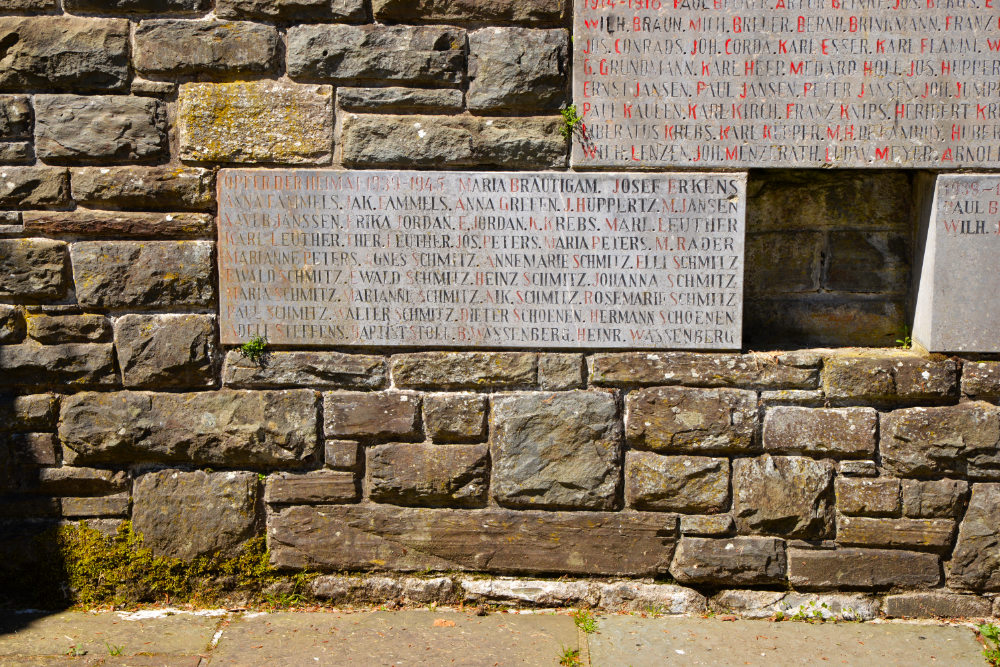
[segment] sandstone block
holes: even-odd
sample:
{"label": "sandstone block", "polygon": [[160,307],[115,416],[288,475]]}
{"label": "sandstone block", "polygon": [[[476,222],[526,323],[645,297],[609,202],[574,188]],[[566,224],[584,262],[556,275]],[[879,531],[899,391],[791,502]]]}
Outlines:
{"label": "sandstone block", "polygon": [[510,579],[480,579],[464,578],[459,580],[462,587],[463,603],[502,603],[545,607],[549,608],[567,606],[590,607],[597,606],[600,602],[600,592],[588,581],[561,581]]}
{"label": "sandstone block", "polygon": [[735,532],[735,522],[730,514],[717,514],[715,515],[684,515],[680,517],[680,531],[682,535],[701,536],[727,536]]}
{"label": "sandstone block", "polygon": [[128,515],[130,496],[126,493],[94,497],[66,497],[53,499],[58,501],[59,510],[58,515],[68,519],[92,517],[123,517]]}
{"label": "sandstone block", "polygon": [[162,393],[126,391],[114,393],[77,393],[62,400],[58,430],[67,458],[77,464],[132,463],[143,461],[215,466],[295,469],[309,464],[317,448],[316,424],[317,418],[315,393],[307,390],[265,391],[223,391],[183,393]]}
{"label": "sandstone block", "polygon": [[228,75],[270,71],[276,64],[280,40],[276,29],[272,26],[251,22],[207,20],[143,20],[135,29],[133,62],[136,70],[145,76],[162,77],[196,74],[200,77],[216,75]]}
{"label": "sandstone block", "polygon": [[1000,362],[968,362],[963,363],[961,386],[962,394],[982,400],[988,400],[1000,397]]}
{"label": "sandstone block", "polygon": [[562,118],[549,116],[522,117],[514,118],[504,117],[361,114],[349,113],[344,116],[342,130],[343,159],[346,166],[417,167],[501,166],[505,168],[561,168],[566,164],[566,141],[559,133]]}
{"label": "sandstone block", "polygon": [[757,420],[756,392],[734,389],[700,389],[676,387],[660,387],[630,392],[626,397],[626,436],[631,447],[665,453],[683,452],[698,453],[732,453],[750,451]]}
{"label": "sandstone block", "polygon": [[0,95],[0,139],[6,140],[19,139],[32,139],[32,120],[33,116],[30,100],[27,96],[19,95]]}
{"label": "sandstone block", "polygon": [[934,481],[902,480],[902,490],[903,512],[905,516],[917,518],[956,518],[964,509],[969,490],[968,482],[961,480],[943,479]]}
{"label": "sandstone block", "polygon": [[355,441],[339,440],[326,440],[324,450],[324,458],[326,466],[333,469],[342,470],[352,470],[356,468],[362,456],[362,449],[361,444]]}
{"label": "sandstone block", "polygon": [[291,26],[287,34],[287,69],[290,77],[314,80],[377,80],[432,84],[457,84],[462,81],[465,59],[465,30],[436,26],[405,26],[325,24]]}
{"label": "sandstone block", "polygon": [[784,541],[776,538],[752,537],[737,537],[725,539],[716,539],[693,537],[682,537],[678,543],[670,569],[670,574],[679,582],[686,584],[755,585],[784,583],[786,574],[786,557]]}
{"label": "sandstone block", "polygon": [[847,515],[868,516],[898,516],[900,509],[900,480],[891,478],[855,478],[838,476],[835,483],[837,500],[837,509],[842,513]]}
{"label": "sandstone block", "polygon": [[129,314],[118,319],[115,324],[115,343],[124,386],[135,388],[188,388],[209,387],[216,385],[215,370],[218,353],[215,331],[215,318],[211,315],[151,315]]}
{"label": "sandstone block", "polygon": [[849,408],[827,409],[788,406],[771,408],[765,415],[763,427],[763,442],[765,450],[785,454],[795,453],[814,456],[871,458],[875,454],[878,414],[873,408]]}
{"label": "sandstone block", "polygon": [[723,590],[711,599],[710,605],[714,610],[734,613],[745,619],[767,619],[780,614],[785,618],[796,618],[800,615],[811,621],[818,619],[840,621],[869,621],[879,618],[881,614],[881,605],[878,597],[862,594],[828,594],[824,595],[806,594],[783,591],[737,590]]}
{"label": "sandstone block", "polygon": [[706,611],[706,600],[703,595],[692,589],[669,584],[652,584],[629,581],[607,583],[597,583],[596,587],[600,594],[599,606],[605,609],[619,611],[644,612],[654,608],[660,613],[674,615],[701,614]]}
{"label": "sandstone block", "polygon": [[204,241],[161,241],[143,242],[90,241],[73,243],[70,248],[78,302],[84,307],[103,308],[126,308],[205,307],[214,306],[214,290],[212,282],[212,243]]}
{"label": "sandstone block", "polygon": [[513,352],[424,352],[392,356],[392,379],[398,387],[421,389],[499,389],[533,386],[537,378],[537,355],[533,353]]}
{"label": "sandstone block", "polygon": [[58,465],[60,456],[60,447],[55,435],[51,433],[18,433],[7,436],[7,437],[15,463],[27,466],[53,466]]}
{"label": "sandstone block", "polygon": [[133,495],[133,527],[143,538],[143,546],[151,549],[154,554],[185,559],[214,555],[235,556],[242,544],[256,534],[257,478],[252,472],[230,472],[208,473],[202,471],[182,472],[175,469],[143,474],[136,479]]}
{"label": "sandstone block", "polygon": [[273,565],[280,568],[427,570],[467,570],[516,574],[552,573],[621,576],[649,576],[666,573],[676,539],[676,517],[654,513],[561,512],[403,508],[384,505],[293,507],[268,516],[268,533]]}
{"label": "sandstone block", "polygon": [[159,100],[152,98],[117,96],[37,95],[35,99],[35,151],[40,158],[53,161],[96,162],[119,161],[143,161],[160,157],[167,148],[167,122],[165,105]]}
{"label": "sandstone block", "polygon": [[479,442],[485,439],[488,404],[486,397],[473,394],[429,394],[423,400],[425,429],[433,442]]}
{"label": "sandstone block", "polygon": [[801,367],[796,360],[777,358],[771,355],[745,354],[715,354],[680,352],[628,353],[599,353],[592,357],[591,379],[595,384],[613,386],[678,385],[709,387],[734,387],[760,389],[815,389],[819,382],[818,359]]}
{"label": "sandstone block", "polygon": [[586,364],[582,355],[572,354],[545,353],[538,356],[538,383],[540,390],[555,391],[586,388],[585,374],[586,370]]}
{"label": "sandstone block", "polygon": [[369,497],[374,501],[399,505],[472,507],[484,505],[487,500],[489,467],[487,445],[454,445],[446,446],[419,444],[390,444],[367,447],[367,485]]}
{"label": "sandstone block", "polygon": [[302,473],[280,472],[268,476],[265,485],[265,502],[271,504],[307,504],[330,503],[349,503],[359,501],[360,493],[353,473],[328,470],[320,470]]}
{"label": "sandstone block", "polygon": [[131,238],[182,239],[206,239],[214,236],[214,220],[212,215],[199,213],[160,213],[104,211],[79,208],[73,211],[25,211],[23,215],[25,231],[32,234],[86,237],[111,237],[119,240]]}
{"label": "sandstone block", "polygon": [[838,471],[840,475],[852,477],[877,477],[879,474],[879,469],[875,461],[868,460],[858,461],[845,460],[838,462]]}
{"label": "sandstone block", "polygon": [[130,90],[133,95],[156,96],[156,97],[173,95],[177,91],[178,83],[167,81],[155,81],[136,76],[132,80],[130,86]]}
{"label": "sandstone block", "polygon": [[380,356],[331,352],[293,351],[276,351],[267,353],[264,364],[253,362],[235,349],[226,354],[223,376],[224,385],[236,387],[261,388],[306,386],[316,388],[342,388],[375,389],[383,387],[386,382],[386,361]]}
{"label": "sandstone block", "polygon": [[214,175],[212,171],[196,167],[129,167],[91,167],[72,169],[72,198],[84,206],[170,211],[210,211],[214,204]]}
{"label": "sandstone block", "polygon": [[902,476],[926,477],[938,475],[965,475],[978,479],[1000,479],[1000,408],[981,402],[968,402],[959,405],[933,408],[908,408],[894,411],[882,416],[881,439],[881,451],[885,468]]}
{"label": "sandstone block", "polygon": [[887,616],[899,618],[921,618],[934,617],[951,618],[986,617],[992,615],[990,600],[978,596],[939,592],[915,592],[885,596],[885,612]]}
{"label": "sandstone block", "polygon": [[205,13],[211,8],[211,0],[63,0],[64,7],[71,12],[87,12],[116,15],[182,13]]}
{"label": "sandstone block", "polygon": [[107,318],[101,315],[57,315],[31,314],[27,319],[27,333],[30,338],[44,344],[102,342],[107,342],[111,337],[111,326]]}
{"label": "sandstone block", "polygon": [[789,583],[796,588],[807,590],[832,590],[902,588],[928,588],[937,586],[941,581],[939,557],[933,554],[896,550],[844,548],[833,550],[818,550],[790,549],[788,555]]}
{"label": "sandstone block", "polygon": [[759,348],[790,345],[840,347],[846,346],[883,347],[893,346],[899,330],[908,322],[906,301],[900,296],[874,295],[855,295],[840,293],[821,293],[815,294],[760,297],[747,296],[744,305],[744,344]]}
{"label": "sandstone block", "polygon": [[7,45],[0,63],[0,90],[122,90],[128,79],[128,22],[124,20],[95,19],[45,16],[47,17],[0,18],[0,43]]}
{"label": "sandstone block", "polygon": [[973,484],[967,512],[959,527],[957,541],[952,556],[948,578],[948,585],[955,589],[995,592],[1000,591],[1000,523],[996,520],[1000,509],[1000,484]]}
{"label": "sandstone block", "polygon": [[834,508],[833,485],[834,469],[831,462],[799,457],[773,457],[766,455],[755,459],[737,459],[733,461],[733,510],[739,530],[744,532],[769,533],[790,537],[810,539],[828,537],[833,526]]}
{"label": "sandstone block", "polygon": [[0,297],[11,297],[30,300],[59,298],[65,293],[67,286],[67,244],[61,241],[38,238],[34,239],[0,239]]}
{"label": "sandstone block", "polygon": [[327,437],[346,438],[416,440],[421,439],[420,412],[421,400],[419,395],[406,392],[329,392],[324,394],[324,430]]}
{"label": "sandstone block", "polygon": [[640,451],[629,451],[626,456],[625,467],[625,495],[627,504],[638,509],[682,512],[687,513],[715,513],[728,509],[730,476],[728,459],[693,456],[661,456],[653,453]]}
{"label": "sandstone block", "polygon": [[622,452],[621,433],[614,396],[608,393],[575,391],[562,393],[525,393],[494,397],[491,418],[492,495],[502,506],[520,507],[614,509],[618,492]]}
{"label": "sandstone block", "polygon": [[373,111],[380,112],[403,111],[437,113],[452,111],[461,112],[464,106],[464,98],[461,90],[453,89],[427,89],[396,87],[380,87],[376,88],[358,87],[340,87],[337,92],[337,103],[340,108],[347,111]]}
{"label": "sandstone block", "polygon": [[823,288],[835,291],[884,294],[889,293],[904,294],[909,281],[911,249],[909,239],[910,231],[886,231],[845,230],[830,232],[823,274]]}
{"label": "sandstone block", "polygon": [[754,295],[775,295],[816,292],[820,287],[820,270],[827,237],[822,232],[812,231],[782,231],[748,234],[746,238],[746,293]]}
{"label": "sandstone block", "polygon": [[55,496],[76,496],[81,497],[107,495],[129,490],[130,484],[128,473],[124,472],[82,467],[61,467],[43,468],[38,471],[34,491]]}
{"label": "sandstone block", "polygon": [[367,17],[363,0],[217,0],[215,10],[218,15],[225,18],[249,18],[288,21],[320,19],[362,21]]}
{"label": "sandstone block", "polygon": [[373,12],[377,20],[413,22],[419,21],[506,21],[522,23],[551,22],[561,21],[566,15],[565,3],[560,0],[542,0],[532,3],[516,0],[373,0]]}
{"label": "sandstone block", "polygon": [[275,81],[251,81],[227,83],[188,83],[180,86],[178,119],[181,158],[187,160],[218,162],[300,164],[329,162],[333,145],[332,90],[330,86],[301,85]]}
{"label": "sandstone block", "polygon": [[0,372],[6,384],[16,386],[46,385],[71,387],[76,386],[114,386],[117,382],[113,359],[113,346],[109,344],[83,344],[39,345],[32,342],[16,345],[7,345],[0,347]]}
{"label": "sandstone block", "polygon": [[0,344],[8,344],[19,343],[24,339],[26,330],[24,315],[20,307],[10,305],[0,304]]}
{"label": "sandstone block", "polygon": [[58,4],[57,0],[2,0],[0,3],[0,9],[6,12],[17,13],[48,13],[58,11]]}
{"label": "sandstone block", "polygon": [[11,142],[0,142],[0,163],[4,164],[19,165],[28,165],[34,162],[35,157],[32,143],[28,141],[15,141]]}
{"label": "sandstone block", "polygon": [[908,356],[878,358],[837,356],[827,358],[824,363],[823,388],[829,398],[872,401],[924,400],[939,399],[957,395],[958,376],[956,363],[951,360],[931,360]]}
{"label": "sandstone block", "polygon": [[565,103],[567,92],[569,37],[567,30],[544,30],[515,27],[488,27],[469,33],[469,53],[468,74],[470,82],[466,98],[469,109],[483,111],[522,110],[555,110]]}
{"label": "sandstone block", "polygon": [[919,550],[944,551],[950,549],[956,521],[948,519],[900,519],[840,516],[837,523],[837,540],[839,544],[860,546],[902,548]]}
{"label": "sandstone block", "polygon": [[0,432],[7,431],[38,431],[55,429],[58,411],[58,401],[57,396],[53,394],[39,393],[22,395],[0,394]]}
{"label": "sandstone block", "polygon": [[401,600],[423,604],[454,602],[455,584],[448,576],[427,578],[414,577],[368,576],[364,577],[332,575],[322,575],[310,580],[310,592],[315,596],[335,604],[350,603],[366,603],[383,604],[388,600]]}

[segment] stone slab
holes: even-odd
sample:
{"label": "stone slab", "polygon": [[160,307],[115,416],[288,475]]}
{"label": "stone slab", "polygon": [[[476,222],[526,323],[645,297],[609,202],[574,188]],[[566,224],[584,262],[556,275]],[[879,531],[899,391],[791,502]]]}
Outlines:
{"label": "stone slab", "polygon": [[573,162],[577,167],[722,167],[957,168],[995,165],[1000,156],[1000,54],[996,46],[1000,31],[996,9],[981,3],[956,7],[919,2],[763,3],[752,0],[717,0],[713,2],[576,0],[574,16],[574,99],[587,130],[574,137]]}
{"label": "stone slab", "polygon": [[272,343],[289,346],[333,345],[639,349],[662,348],[735,349],[741,346],[746,173],[584,174],[226,169],[219,176],[219,270],[222,287],[220,332],[223,344],[239,344],[259,334]]}
{"label": "stone slab", "polygon": [[912,336],[913,340],[930,351],[951,352],[1000,352],[1000,298],[990,277],[1000,263],[1000,174],[943,174],[937,177],[931,204],[922,222],[926,232],[921,235],[923,248]]}

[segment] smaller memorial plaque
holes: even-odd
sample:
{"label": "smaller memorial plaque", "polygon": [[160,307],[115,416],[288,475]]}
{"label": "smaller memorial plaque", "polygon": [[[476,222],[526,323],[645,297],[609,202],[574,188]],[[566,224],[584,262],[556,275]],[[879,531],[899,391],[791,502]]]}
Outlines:
{"label": "smaller memorial plaque", "polygon": [[1000,352],[1000,292],[997,287],[996,273],[1000,268],[1000,174],[951,174],[938,176],[929,210],[925,212],[922,257],[912,338],[931,352]]}
{"label": "smaller memorial plaque", "polygon": [[260,334],[273,344],[296,346],[326,345],[639,349],[737,349],[741,347],[746,173],[615,174],[294,170],[226,170],[219,173],[219,254],[222,342],[236,345]]}

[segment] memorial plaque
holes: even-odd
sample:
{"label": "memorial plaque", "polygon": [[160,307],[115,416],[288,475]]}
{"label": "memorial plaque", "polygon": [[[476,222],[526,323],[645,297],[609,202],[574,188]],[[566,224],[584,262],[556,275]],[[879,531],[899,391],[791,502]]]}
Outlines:
{"label": "memorial plaque", "polygon": [[221,337],[225,344],[239,344],[259,334],[274,344],[297,346],[339,345],[532,348],[733,349],[741,348],[746,173],[580,174],[569,173],[433,172],[225,169],[219,175],[219,246]]}
{"label": "memorial plaque", "polygon": [[1000,291],[997,287],[996,275],[1000,267],[1000,174],[949,174],[938,176],[929,210],[925,215],[922,233],[922,256],[913,331],[914,341],[931,351],[950,352],[1000,352]]}
{"label": "memorial plaque", "polygon": [[574,140],[573,163],[581,167],[607,166],[754,167],[947,168],[993,166],[1000,162],[1000,0],[575,0],[574,35],[574,101],[586,127]]}

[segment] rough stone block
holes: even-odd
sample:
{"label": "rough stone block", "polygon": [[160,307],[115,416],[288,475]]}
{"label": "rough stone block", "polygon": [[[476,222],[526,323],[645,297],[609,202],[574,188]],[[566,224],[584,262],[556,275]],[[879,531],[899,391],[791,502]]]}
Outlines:
{"label": "rough stone block", "polygon": [[51,13],[58,10],[58,0],[0,0],[0,8],[6,13],[28,13],[32,14]]}
{"label": "rough stone block", "polygon": [[429,437],[435,442],[447,443],[452,442],[480,442],[486,438],[486,418],[488,410],[488,402],[486,397],[473,394],[431,394],[424,397],[423,403],[425,428]]}
{"label": "rough stone block", "polygon": [[465,30],[439,26],[406,26],[325,24],[291,26],[287,34],[287,74],[294,79],[350,81],[363,80],[401,81],[440,85],[461,83],[465,64]]}
{"label": "rough stone block", "polygon": [[74,387],[85,386],[114,386],[117,382],[113,359],[113,346],[109,344],[82,344],[40,345],[33,343],[0,346],[0,374],[6,384],[17,386],[44,385]]}
{"label": "rough stone block", "polygon": [[127,21],[119,19],[110,20],[69,17],[27,17],[23,18],[0,18],[0,43],[8,46],[4,51],[0,69],[0,90],[119,90],[125,88],[128,78],[128,47],[129,25]]}
{"label": "rough stone block", "polygon": [[784,541],[776,538],[754,537],[736,537],[725,539],[717,539],[693,537],[682,537],[678,543],[670,569],[670,574],[681,584],[758,585],[784,583],[786,574],[786,557]]}
{"label": "rough stone block", "polygon": [[363,114],[347,113],[343,119],[342,134],[343,158],[345,165],[364,167],[420,167],[501,166],[505,168],[562,168],[566,162],[566,142],[559,132],[562,122],[561,117],[543,116],[510,118],[504,117]]}
{"label": "rough stone block", "polygon": [[664,453],[686,452],[695,453],[732,453],[749,451],[753,446],[752,440],[757,421],[756,392],[734,389],[700,389],[676,387],[641,389],[626,395],[626,412],[625,427],[627,440],[632,447]]}
{"label": "rough stone block", "polygon": [[916,592],[894,595],[888,595],[885,599],[885,612],[887,616],[898,618],[921,618],[934,617],[951,618],[988,617],[992,614],[990,600],[978,596],[939,592]]}
{"label": "rough stone block", "polygon": [[0,394],[0,432],[9,431],[38,431],[55,429],[58,411],[58,400],[55,394],[40,393],[22,395]]}
{"label": "rough stone block", "polygon": [[952,556],[948,578],[948,585],[955,589],[995,592],[1000,591],[1000,523],[997,518],[1000,507],[1000,484],[974,484],[966,514],[960,525],[956,544]]}
{"label": "rough stone block", "polygon": [[0,142],[0,164],[24,165],[28,165],[34,162],[35,157],[32,143],[28,141],[14,141],[12,142]]}
{"label": "rough stone block", "polygon": [[899,336],[899,332],[909,321],[905,299],[894,296],[833,293],[820,293],[807,295],[779,297],[746,297],[744,304],[744,345],[754,348],[765,348],[790,345],[838,347],[850,346],[871,347],[891,347]]}
{"label": "rough stone block", "polygon": [[65,293],[67,286],[67,243],[46,239],[35,238],[33,239],[0,239],[0,297],[11,297],[30,300],[59,298]]}
{"label": "rough stone block", "polygon": [[80,467],[43,468],[37,471],[36,484],[31,491],[56,496],[76,496],[81,497],[107,495],[127,491],[130,486],[130,480],[127,472]]}
{"label": "rough stone block", "polygon": [[150,315],[128,314],[115,321],[115,343],[124,386],[135,388],[194,388],[215,386],[217,382],[215,375],[218,353],[215,332],[215,317],[211,315],[182,314],[178,315]]}
{"label": "rough stone block", "polygon": [[534,386],[537,379],[537,355],[533,353],[515,352],[425,352],[396,355],[391,360],[393,382],[400,387],[423,389],[508,389]]}
{"label": "rough stone block", "polygon": [[593,607],[600,603],[600,592],[588,581],[578,581],[524,580],[518,579],[481,579],[463,578],[459,580],[462,588],[463,603],[502,603],[553,608],[566,606]]}
{"label": "rough stone block", "polygon": [[107,342],[111,337],[112,328],[107,318],[102,315],[56,315],[32,314],[27,317],[27,333],[30,338],[44,344],[102,342]]}
{"label": "rough stone block", "polygon": [[900,511],[900,480],[891,478],[869,478],[861,477],[855,478],[838,476],[835,482],[838,511],[846,515],[867,516],[898,516]]}
{"label": "rough stone block", "polygon": [[416,440],[421,438],[420,412],[421,398],[418,394],[403,392],[337,392],[324,394],[324,429],[326,437],[345,438]]}
{"label": "rough stone block", "polygon": [[141,242],[92,241],[73,243],[70,248],[77,298],[81,306],[97,308],[136,308],[141,309],[215,306],[215,297],[212,279],[212,243],[203,241],[163,241]]}
{"label": "rough stone block", "polygon": [[183,13],[203,13],[208,11],[212,4],[211,0],[63,0],[63,4],[66,9],[74,13],[82,12],[117,15]]}
{"label": "rough stone block", "polygon": [[176,470],[164,470],[139,476],[135,482],[133,497],[134,502],[132,518],[134,528],[143,538],[143,545],[157,555],[188,559],[217,554],[228,556],[237,555],[240,546],[256,534],[258,485],[256,475],[251,472],[230,472],[208,473],[203,471],[183,472]]}
{"label": "rough stone block", "polygon": [[290,84],[282,81],[251,81],[227,83],[188,83],[180,86],[178,119],[181,159],[218,162],[297,164],[329,162],[333,146],[332,88],[328,86]]}
{"label": "rough stone block", "polygon": [[551,22],[560,22],[566,15],[566,3],[561,0],[542,0],[538,2],[528,3],[521,0],[373,0],[372,6],[374,15],[377,20],[410,22],[427,21],[506,21],[522,23]]}
{"label": "rough stone block", "polygon": [[963,395],[982,400],[994,400],[1000,397],[1000,362],[975,362],[967,361],[963,364],[962,371],[961,390]]}
{"label": "rough stone block", "polygon": [[72,162],[143,161],[159,158],[167,150],[167,128],[166,107],[161,101],[153,98],[118,96],[38,95],[34,97],[35,111],[35,151],[40,158],[51,161]]}
{"label": "rough stone block", "polygon": [[451,111],[460,112],[464,107],[464,98],[461,90],[451,89],[425,89],[398,87],[380,87],[376,88],[354,87],[340,87],[337,92],[337,102],[339,107],[346,111],[370,111],[383,112],[402,111],[438,113]]}
{"label": "rough stone block", "polygon": [[730,475],[728,459],[693,456],[661,456],[650,452],[630,451],[626,454],[625,467],[625,498],[629,506],[645,510],[674,511],[686,513],[715,513],[728,509]]}
{"label": "rough stone block", "polygon": [[951,359],[933,360],[909,356],[898,355],[886,357],[855,357],[835,356],[824,359],[823,389],[831,399],[865,400],[875,402],[909,400],[939,400],[958,395],[958,373],[956,363]]}
{"label": "rough stone block", "polygon": [[968,497],[969,489],[968,482],[961,480],[944,479],[932,481],[902,480],[902,490],[903,512],[905,516],[917,518],[956,518],[965,508],[965,502]]}
{"label": "rough stone block", "polygon": [[32,135],[32,122],[33,116],[30,100],[27,96],[19,95],[0,95],[0,139],[6,140],[19,139],[30,139]]}
{"label": "rough stone block", "polygon": [[60,457],[60,447],[55,435],[51,433],[19,433],[8,436],[8,440],[14,460],[17,464],[31,466],[51,466],[58,465]]}
{"label": "rough stone block", "polygon": [[320,470],[302,473],[280,472],[268,476],[265,485],[265,502],[271,504],[307,504],[330,503],[349,503],[359,501],[360,494],[354,473],[328,470]]}
{"label": "rough stone block", "polygon": [[128,515],[130,497],[127,493],[106,496],[90,497],[64,497],[58,499],[59,509],[59,515],[65,518],[106,517],[123,517]]}
{"label": "rough stone block", "polygon": [[948,519],[908,519],[858,517],[840,516],[837,523],[837,540],[839,544],[859,546],[901,548],[920,550],[945,551],[950,548],[956,521]]}
{"label": "rough stone block", "polygon": [[880,446],[884,468],[901,476],[926,477],[941,475],[956,475],[979,479],[1000,479],[1000,408],[983,402],[969,402],[958,405],[932,408],[907,408],[894,411],[882,416]]}
{"label": "rough stone block", "polygon": [[177,90],[178,84],[174,82],[149,80],[138,76],[134,76],[130,85],[130,90],[133,95],[159,96],[172,96]]}
{"label": "rough stone block", "polygon": [[362,448],[359,442],[344,440],[325,440],[325,446],[324,459],[327,467],[340,470],[351,470],[356,469],[362,456]]}
{"label": "rough stone block", "polygon": [[371,500],[398,505],[475,507],[485,505],[488,493],[488,445],[456,445],[446,446],[419,444],[390,444],[368,447],[366,468],[368,494]]}
{"label": "rough stone block", "polygon": [[682,535],[699,536],[727,536],[735,532],[735,522],[730,514],[717,514],[715,515],[684,515],[680,517],[680,531]]}
{"label": "rough stone block", "polygon": [[161,77],[196,74],[202,79],[206,76],[242,74],[271,71],[277,62],[280,39],[277,30],[272,26],[252,22],[205,20],[167,20],[144,20],[135,28],[133,60],[134,67],[141,75]]}
{"label": "rough stone block", "polygon": [[72,169],[72,195],[74,200],[85,206],[168,211],[205,211],[213,209],[215,197],[213,172],[204,168],[192,167],[91,167]]}
{"label": "rough stone block", "polygon": [[22,308],[10,305],[0,304],[0,344],[12,344],[21,342],[24,339],[26,331],[26,325]]}
{"label": "rough stone block", "polygon": [[214,236],[214,220],[212,215],[199,213],[158,213],[90,210],[79,208],[73,211],[25,211],[23,215],[25,232],[33,234],[84,237],[111,237],[119,240],[131,238],[182,239],[207,239]]}
{"label": "rough stone block", "polygon": [[455,585],[451,578],[446,576],[426,578],[418,577],[366,576],[367,577],[330,575],[322,575],[310,580],[310,591],[315,597],[329,601],[334,604],[349,604],[356,603],[383,604],[388,600],[401,600],[423,604],[437,603],[442,604],[455,601]]}
{"label": "rough stone block", "polygon": [[767,455],[753,459],[737,459],[733,461],[733,508],[738,528],[741,532],[770,533],[792,538],[816,539],[829,536],[833,527],[834,511],[833,483],[834,467],[830,461],[819,461],[802,457],[773,457]]}
{"label": "rough stone block", "polygon": [[293,351],[276,351],[267,353],[263,363],[251,361],[237,350],[232,350],[226,354],[223,381],[226,386],[257,388],[306,386],[316,388],[340,388],[377,389],[384,386],[387,378],[385,358],[379,356],[333,352]]}
{"label": "rough stone block", "polygon": [[825,235],[820,232],[810,231],[790,232],[777,232],[748,234],[746,238],[746,293],[752,295],[778,295],[783,294],[817,292],[820,286],[821,259],[825,244]]}
{"label": "rough stone block", "polygon": [[255,391],[222,390],[214,392],[180,393],[133,392],[99,393],[83,392],[66,397],[62,402],[58,430],[67,460],[77,464],[134,463],[143,461],[215,466],[295,469],[310,464],[317,449],[317,410],[315,393],[309,390]]}
{"label": "rough stone block", "polygon": [[909,239],[910,231],[870,231],[848,230],[831,232],[826,250],[825,264],[823,274],[823,288],[833,291],[890,294],[905,294],[909,281],[911,249]]}
{"label": "rough stone block", "polygon": [[515,27],[488,27],[470,33],[468,37],[469,45],[468,77],[470,82],[466,97],[469,109],[483,111],[529,110],[555,110],[565,103],[567,88],[569,37],[567,30],[544,30]]}
{"label": "rough stone block", "polygon": [[854,461],[846,460],[838,462],[838,472],[840,475],[854,477],[877,477],[879,474],[879,468],[875,461]]}
{"label": "rough stone block", "polygon": [[539,355],[538,362],[538,385],[540,389],[550,391],[581,389],[586,387],[586,364],[583,356],[578,354],[569,354],[547,353]]}
{"label": "rough stone block", "polygon": [[815,389],[819,384],[818,357],[815,363],[802,366],[772,355],[756,354],[722,354],[679,352],[654,352],[650,353],[604,353],[594,355],[591,360],[591,379],[595,384],[612,386],[679,385],[707,387],[734,387],[760,389]]}
{"label": "rough stone block", "polygon": [[247,18],[288,21],[323,19],[363,21],[367,14],[363,0],[217,0],[215,8],[216,14],[225,18]]}
{"label": "rough stone block", "polygon": [[650,576],[666,573],[676,539],[676,516],[653,513],[564,512],[403,508],[384,505],[356,506],[292,507],[268,516],[268,534],[272,565],[281,568],[424,570],[464,570],[518,574],[546,573],[619,576]]}
{"label": "rough stone block", "polygon": [[655,608],[658,613],[674,615],[703,614],[706,610],[706,600],[703,595],[691,589],[670,584],[654,584],[626,581],[607,583],[599,583],[595,586],[600,594],[599,607],[606,609],[619,611],[644,612]]}
{"label": "rough stone block", "polygon": [[609,393],[576,391],[561,393],[526,393],[494,397],[492,401],[491,426],[492,491],[495,500],[502,505],[514,507],[544,507],[554,509],[614,509],[619,488],[622,453],[621,432],[614,396]]}
{"label": "rough stone block", "polygon": [[771,408],[765,415],[763,427],[763,442],[765,450],[785,454],[795,453],[814,456],[871,458],[875,454],[878,414],[873,408],[855,408],[821,409],[788,406]]}
{"label": "rough stone block", "polygon": [[745,619],[768,619],[780,614],[785,618],[796,618],[800,613],[810,621],[820,618],[824,620],[843,621],[869,621],[879,618],[881,614],[881,605],[878,597],[861,594],[829,594],[825,595],[805,594],[783,591],[779,592],[752,590],[725,590],[714,596],[710,601],[711,608],[716,611],[736,614]]}
{"label": "rough stone block", "polygon": [[941,581],[939,557],[933,554],[896,550],[844,548],[833,550],[818,550],[790,549],[788,555],[789,583],[796,588],[806,590],[831,590],[904,588],[931,588],[937,586]]}

